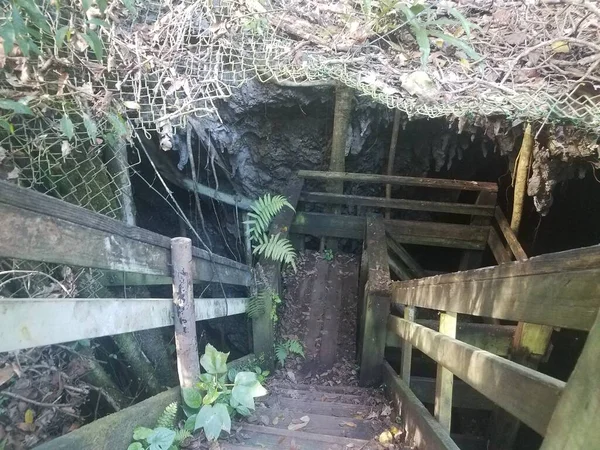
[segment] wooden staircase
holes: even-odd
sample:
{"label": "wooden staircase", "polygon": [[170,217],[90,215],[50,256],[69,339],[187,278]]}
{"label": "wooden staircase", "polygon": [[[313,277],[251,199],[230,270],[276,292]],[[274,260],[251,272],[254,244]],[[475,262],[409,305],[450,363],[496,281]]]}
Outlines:
{"label": "wooden staircase", "polygon": [[[222,449],[236,450],[257,448],[307,450],[363,449],[368,450],[387,448],[379,444],[379,435],[393,427],[393,413],[381,390],[343,386],[311,386],[304,384],[286,384],[279,382],[268,387],[270,395],[261,402],[254,413],[232,433],[228,443],[220,445]],[[395,445],[390,448],[401,449],[410,449],[400,443],[402,436],[398,435]]]}

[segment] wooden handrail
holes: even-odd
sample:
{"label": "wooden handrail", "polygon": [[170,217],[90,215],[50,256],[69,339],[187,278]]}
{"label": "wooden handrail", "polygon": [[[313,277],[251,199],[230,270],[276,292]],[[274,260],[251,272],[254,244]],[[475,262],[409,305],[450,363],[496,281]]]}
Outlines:
{"label": "wooden handrail", "polygon": [[560,327],[589,330],[600,307],[600,245],[590,247],[535,257],[523,262],[514,262],[486,268],[440,275],[416,280],[392,283],[392,301],[400,304],[500,319],[527,322]]}
{"label": "wooden handrail", "polygon": [[[0,257],[23,259],[45,262],[153,275],[171,276],[170,249],[170,238],[141,228],[135,227],[51,197],[4,182],[0,182]],[[251,279],[249,267],[221,256],[193,247],[194,281],[209,281],[248,286]]]}
{"label": "wooden handrail", "polygon": [[[38,346],[55,344],[124,333],[173,325],[173,298],[32,298],[20,299],[0,299],[0,352],[13,351]],[[199,321],[245,313],[248,298],[196,298],[195,302],[196,320]]]}
{"label": "wooden handrail", "polygon": [[466,215],[494,216],[494,206],[490,205],[483,205],[417,200],[401,199],[388,199],[380,197],[350,195],[315,192],[302,193],[300,200],[305,202],[357,206],[379,207],[384,208],[406,210],[437,212]]}
{"label": "wooden handrail", "polygon": [[417,348],[460,378],[498,405],[525,423],[543,436],[565,384],[561,381],[447,336],[412,322],[396,317],[389,317],[389,325],[400,337],[409,341]]}
{"label": "wooden handrail", "polygon": [[496,183],[433,178],[413,177],[372,174],[320,171],[299,170],[298,174],[301,178],[325,181],[340,181],[370,183],[386,184],[408,186],[444,189],[453,189],[473,191],[481,191],[498,192],[498,187]]}

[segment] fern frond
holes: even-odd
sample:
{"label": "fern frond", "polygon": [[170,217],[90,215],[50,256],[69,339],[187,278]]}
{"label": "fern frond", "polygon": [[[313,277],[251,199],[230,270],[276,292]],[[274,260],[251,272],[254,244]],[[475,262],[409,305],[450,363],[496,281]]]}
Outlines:
{"label": "fern frond", "polygon": [[247,313],[250,318],[256,318],[261,316],[265,311],[266,302],[268,298],[269,294],[268,290],[260,290],[249,299],[247,307]]}
{"label": "fern frond", "polygon": [[249,220],[245,222],[250,226],[250,235],[252,240],[258,241],[261,237],[267,233],[271,222],[276,215],[286,206],[293,210],[293,207],[284,196],[280,195],[273,196],[270,194],[266,194],[255,201],[251,206],[251,212],[248,213]]}
{"label": "fern frond", "polygon": [[279,233],[278,234],[269,236],[259,241],[259,244],[255,246],[253,253],[267,258],[276,261],[291,265],[296,271],[296,254],[292,244],[287,238],[281,237]]}
{"label": "fern frond", "polygon": [[276,344],[275,349],[275,355],[281,366],[282,365],[283,366],[289,354],[288,350],[284,344],[278,343],[280,344]]}
{"label": "fern frond", "polygon": [[286,342],[287,349],[288,349],[290,353],[293,353],[302,356],[303,358],[305,357],[303,345],[302,343],[295,339],[291,339]]}
{"label": "fern frond", "polygon": [[184,441],[186,439],[192,436],[191,432],[187,430],[183,429],[179,430],[177,430],[176,433],[174,441],[176,443],[180,443]]}
{"label": "fern frond", "polygon": [[173,429],[175,426],[175,420],[177,415],[178,407],[178,402],[173,402],[166,407],[164,411],[158,419],[156,427],[161,427],[169,429]]}

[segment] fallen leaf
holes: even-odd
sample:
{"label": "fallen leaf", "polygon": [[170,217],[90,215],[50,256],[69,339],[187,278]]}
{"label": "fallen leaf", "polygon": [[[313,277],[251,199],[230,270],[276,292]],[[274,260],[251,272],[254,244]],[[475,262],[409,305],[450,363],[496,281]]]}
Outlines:
{"label": "fallen leaf", "polygon": [[302,423],[294,424],[292,423],[287,426],[288,430],[293,431],[297,431],[307,426],[308,422],[300,422]]}
{"label": "fallen leaf", "polygon": [[72,149],[70,144],[68,141],[64,140],[63,140],[61,145],[61,149],[62,157],[65,158],[70,154]]}
{"label": "fallen leaf", "polygon": [[380,434],[378,439],[381,444],[386,445],[384,444],[389,444],[393,442],[393,436],[391,432],[389,431],[385,431]]}
{"label": "fallen leaf", "polygon": [[19,177],[20,171],[18,167],[14,167],[14,169],[10,172],[7,175],[7,180],[16,179],[20,178]]}
{"label": "fallen leaf", "polygon": [[551,44],[551,46],[552,50],[556,53],[568,53],[570,52],[570,48],[568,43],[564,41],[557,41]]}
{"label": "fallen leaf", "polygon": [[139,110],[140,109],[140,105],[136,102],[132,101],[124,101],[123,104],[126,108],[135,110]]}
{"label": "fallen leaf", "polygon": [[310,417],[308,416],[304,416],[300,418],[301,421],[307,423],[310,421]]}
{"label": "fallen leaf", "polygon": [[388,405],[386,405],[383,409],[381,413],[381,416],[389,416],[392,412],[392,408]]}
{"label": "fallen leaf", "polygon": [[366,418],[367,420],[371,420],[376,419],[380,416],[374,411],[373,410]]}
{"label": "fallen leaf", "polygon": [[33,424],[34,422],[34,411],[31,409],[27,409],[25,412],[24,416],[24,420],[26,424]]}
{"label": "fallen leaf", "polygon": [[279,417],[275,417],[272,422],[273,425],[277,425],[279,422]]}
{"label": "fallen leaf", "polygon": [[0,386],[1,386],[10,380],[14,375],[15,374],[12,367],[8,366],[5,366],[7,367],[0,368]]}
{"label": "fallen leaf", "polygon": [[[2,147],[0,145],[0,164],[6,158],[7,154],[6,150]],[[1,372],[1,368],[0,370]]]}
{"label": "fallen leaf", "polygon": [[339,424],[341,425],[339,426],[344,426],[349,427],[356,428],[357,425],[355,423],[349,422],[343,422]]}

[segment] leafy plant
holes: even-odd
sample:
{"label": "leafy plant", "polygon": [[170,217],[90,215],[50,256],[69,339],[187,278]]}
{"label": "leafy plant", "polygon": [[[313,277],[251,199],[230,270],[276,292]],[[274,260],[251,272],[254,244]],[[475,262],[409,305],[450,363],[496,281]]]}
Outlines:
{"label": "leafy plant", "polygon": [[273,196],[270,194],[266,194],[253,203],[251,207],[251,212],[248,213],[249,219],[245,223],[249,225],[250,236],[254,246],[253,253],[260,256],[264,256],[269,259],[289,264],[295,269],[296,254],[290,241],[279,234],[273,235],[269,235],[269,227],[274,217],[285,207],[295,210],[286,198],[280,195]]}
{"label": "leafy plant", "polygon": [[329,249],[325,249],[323,253],[323,256],[326,261],[332,261],[334,258],[333,250]]}
{"label": "leafy plant", "polygon": [[271,318],[274,322],[278,322],[277,308],[282,302],[282,301],[278,294],[273,290],[269,288],[259,290],[249,298],[247,309],[247,313],[250,318],[257,318],[265,313],[266,305],[268,301],[271,301],[273,305],[271,312]]}
{"label": "leafy plant", "polygon": [[259,379],[263,372],[238,371],[228,371],[226,362],[229,354],[218,351],[208,343],[200,360],[202,366],[206,371],[200,378],[199,382],[195,387],[182,390],[184,405],[184,411],[188,417],[185,424],[185,429],[189,431],[195,431],[202,428],[209,441],[217,440],[222,430],[230,433],[231,423],[231,415],[237,413],[248,417],[255,408],[254,399],[267,394]]}
{"label": "leafy plant", "polygon": [[190,432],[186,430],[179,430],[175,429],[175,420],[177,415],[178,405],[174,402],[167,406],[165,410],[158,419],[157,424],[155,428],[137,427],[134,431],[133,436],[134,442],[130,444],[127,450],[175,450],[179,449],[179,445],[182,441],[191,436]]}
{"label": "leafy plant", "polygon": [[286,360],[291,354],[295,354],[305,358],[304,348],[302,343],[295,339],[289,339],[285,341],[275,345],[275,355],[281,366],[283,366]]}
{"label": "leafy plant", "polygon": [[[443,45],[450,45],[460,50],[468,57],[475,60],[481,57],[467,41],[470,37],[471,30],[476,26],[470,22],[456,9],[449,5],[443,7],[420,3],[395,0],[383,0],[379,2],[363,2],[363,8],[373,8],[369,16],[374,17],[374,27],[376,32],[384,34],[392,33],[397,30],[407,26],[418,44],[421,54],[421,62],[423,66],[427,63],[430,53],[430,37],[439,41]],[[467,40],[456,37],[463,33]],[[440,11],[445,11],[447,16],[440,16]],[[448,32],[451,27],[455,32]]]}

